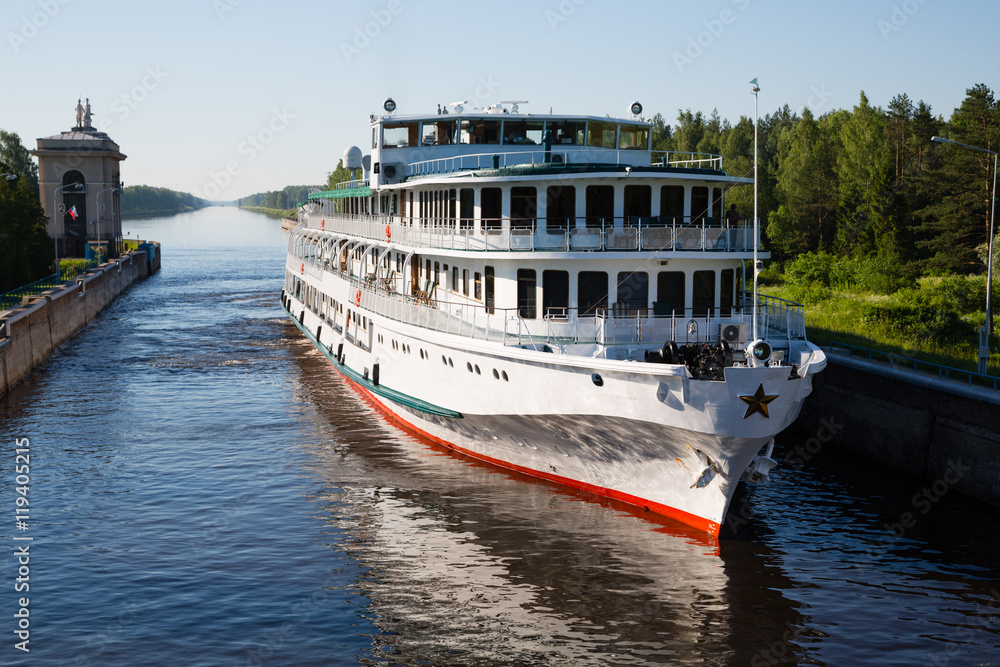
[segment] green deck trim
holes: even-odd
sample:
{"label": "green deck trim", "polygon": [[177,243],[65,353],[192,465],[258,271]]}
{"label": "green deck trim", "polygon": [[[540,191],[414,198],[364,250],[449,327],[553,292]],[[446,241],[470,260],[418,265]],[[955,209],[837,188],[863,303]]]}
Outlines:
{"label": "green deck trim", "polygon": [[462,413],[438,406],[387,387],[381,384],[376,385],[370,380],[338,361],[330,348],[318,341],[311,332],[298,321],[286,307],[285,310],[289,317],[315,347],[333,364],[336,369],[353,382],[373,393],[403,406],[432,415],[456,418],[464,418]]}
{"label": "green deck trim", "polygon": [[334,199],[354,197],[366,197],[371,196],[372,192],[371,187],[365,186],[364,187],[348,188],[336,190],[331,190],[308,194],[308,200]]}

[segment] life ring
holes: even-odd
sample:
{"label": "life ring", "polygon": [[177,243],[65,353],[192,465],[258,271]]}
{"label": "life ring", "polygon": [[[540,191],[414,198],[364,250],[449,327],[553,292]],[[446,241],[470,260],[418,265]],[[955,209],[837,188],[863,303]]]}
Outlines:
{"label": "life ring", "polygon": [[385,231],[386,240],[388,241],[391,240],[391,229],[389,224],[386,224]]}
{"label": "life ring", "polygon": [[361,289],[357,290],[355,298],[355,302],[356,306],[360,307],[361,299]]}
{"label": "life ring", "polygon": [[300,272],[302,274],[304,274],[304,261],[301,265]]}

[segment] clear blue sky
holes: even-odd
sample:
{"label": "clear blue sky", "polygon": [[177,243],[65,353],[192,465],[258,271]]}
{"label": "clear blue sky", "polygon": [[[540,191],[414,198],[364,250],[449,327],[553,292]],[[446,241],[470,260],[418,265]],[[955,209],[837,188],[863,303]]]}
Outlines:
{"label": "clear blue sky", "polygon": [[[394,97],[402,114],[436,110],[436,104],[468,99],[475,105],[513,99],[529,100],[523,111],[623,115],[631,101],[641,100],[648,116],[660,111],[671,124],[681,108],[710,113],[714,108],[731,121],[754,112],[748,81],[759,76],[761,116],[787,104],[799,113],[807,105],[817,114],[856,105],[861,90],[883,108],[895,94],[905,92],[947,118],[973,84],[984,83],[1000,95],[999,2],[925,0],[842,0],[837,2],[745,0],[612,2],[603,0],[518,0],[486,3],[475,0],[286,0],[280,3],[262,0],[5,0],[2,18],[0,128],[18,133],[30,149],[37,139],[72,127],[77,96],[90,97],[96,126],[104,125],[128,156],[121,175],[126,184],[148,184],[231,199],[292,184],[321,184],[348,145],[367,145],[368,118],[388,95]],[[229,164],[238,171],[218,193],[207,185]]]}

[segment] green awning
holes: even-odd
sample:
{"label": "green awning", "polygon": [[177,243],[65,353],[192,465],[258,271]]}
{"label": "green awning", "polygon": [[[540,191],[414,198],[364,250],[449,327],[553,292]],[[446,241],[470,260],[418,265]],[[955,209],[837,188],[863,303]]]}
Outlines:
{"label": "green awning", "polygon": [[309,200],[333,199],[357,197],[366,197],[371,196],[372,192],[371,187],[365,186],[363,187],[349,188],[312,193],[308,195]]}

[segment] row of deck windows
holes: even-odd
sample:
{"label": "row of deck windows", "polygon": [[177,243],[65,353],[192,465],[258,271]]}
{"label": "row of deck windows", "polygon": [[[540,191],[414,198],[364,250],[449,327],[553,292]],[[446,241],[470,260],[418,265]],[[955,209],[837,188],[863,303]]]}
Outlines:
{"label": "row of deck windows", "polygon": [[[531,227],[543,216],[546,229],[556,231],[575,226],[577,215],[577,187],[570,185],[553,185],[544,189],[544,210],[539,212],[538,188],[531,186],[516,186],[509,189],[509,216],[512,227]],[[410,191],[403,213],[404,221],[412,217],[425,221],[458,223],[459,229],[470,230],[475,220],[475,188]],[[654,219],[652,185],[626,185],[622,190],[622,217],[625,224],[640,220],[652,225],[659,224],[665,225],[686,220],[684,205],[685,187],[680,185],[660,186],[658,208]],[[616,210],[616,188],[611,185],[588,185],[584,191],[584,215],[586,228],[598,228],[613,226]],[[695,186],[690,188],[690,219],[694,222],[705,220],[721,221],[723,214],[723,189]],[[502,225],[504,191],[498,187],[484,187],[479,190],[479,219],[486,230],[500,230]]]}
{"label": "row of deck windows", "polygon": [[[466,144],[531,146],[542,144],[545,130],[551,131],[553,144],[559,146],[571,145],[628,150],[650,150],[649,142],[650,132],[647,126],[598,121],[548,120],[497,120],[480,118],[455,120],[438,118],[432,120],[383,123],[382,128],[382,147],[387,149],[396,148]],[[378,133],[373,129],[372,148],[378,148]]]}

